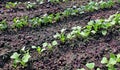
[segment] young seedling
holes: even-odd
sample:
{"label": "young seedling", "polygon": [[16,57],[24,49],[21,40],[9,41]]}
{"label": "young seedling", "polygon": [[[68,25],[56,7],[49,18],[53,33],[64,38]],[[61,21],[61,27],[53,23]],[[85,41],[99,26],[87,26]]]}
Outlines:
{"label": "young seedling", "polygon": [[15,2],[16,3],[8,2],[7,2],[5,6],[7,9],[14,8],[19,4],[21,3]]}
{"label": "young seedling", "polygon": [[79,69],[76,70],[86,70],[83,68]]}
{"label": "young seedling", "polygon": [[86,65],[88,69],[93,70],[95,66],[95,63],[87,63]]}
{"label": "young seedling", "polygon": [[39,54],[42,52],[42,48],[39,46],[32,46],[32,49],[36,49]]}
{"label": "young seedling", "polygon": [[17,18],[19,17],[14,18],[13,21],[12,28],[21,28],[28,25],[28,17],[26,15],[25,17]]}
{"label": "young seedling", "polygon": [[65,32],[66,29],[62,29],[59,34],[58,32],[57,34],[52,37],[59,39],[60,39],[60,41],[64,43],[66,41],[66,37]]}
{"label": "young seedling", "polygon": [[116,70],[115,65],[120,62],[120,54],[117,55],[117,56],[114,54],[110,54],[110,59],[108,59],[105,57],[102,58],[101,62],[102,64],[106,64],[106,65],[108,68],[108,70]]}
{"label": "young seedling", "polygon": [[80,37],[81,27],[79,26],[75,26],[77,27],[72,27],[72,32],[70,32],[67,36],[68,39],[72,39],[76,37]]}
{"label": "young seedling", "polygon": [[27,9],[30,9],[35,8],[36,4],[36,3],[27,2],[23,3],[25,4]]}
{"label": "young seedling", "polygon": [[41,26],[42,24],[42,19],[38,17],[34,17],[36,18],[32,18],[30,21],[32,27]]}
{"label": "young seedling", "polygon": [[90,3],[87,3],[89,4],[85,6],[85,11],[88,11],[93,12],[94,10],[98,10],[99,8],[98,7],[98,3],[93,1],[90,1]]}
{"label": "young seedling", "polygon": [[20,53],[16,53],[18,52],[13,53],[13,54],[10,58],[14,60],[13,64],[13,68],[14,66],[15,68],[20,64],[24,67],[28,66],[27,65],[27,63],[31,56],[30,57],[29,50],[25,51],[24,49],[20,51],[23,51]]}
{"label": "young seedling", "polygon": [[7,28],[7,24],[6,20],[4,20],[0,22],[0,30],[5,30]]}
{"label": "young seedling", "polygon": [[54,21],[54,17],[53,14],[49,15],[45,14],[42,18],[42,23],[44,23],[44,25],[48,25],[46,24],[51,23]]}
{"label": "young seedling", "polygon": [[53,41],[52,43],[46,43],[48,42],[43,43],[43,47],[45,51],[46,49],[47,48],[49,49],[47,50],[52,50],[54,46],[56,46],[58,44],[57,41]]}
{"label": "young seedling", "polygon": [[44,2],[44,0],[35,0],[38,2],[36,3],[43,4]]}

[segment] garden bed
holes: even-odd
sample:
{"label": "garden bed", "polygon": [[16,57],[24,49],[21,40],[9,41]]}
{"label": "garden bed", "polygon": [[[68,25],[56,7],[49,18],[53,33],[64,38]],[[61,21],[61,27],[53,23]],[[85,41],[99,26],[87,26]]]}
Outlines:
{"label": "garden bed", "polygon": [[[63,44],[64,43],[61,43],[51,51],[45,51],[40,54],[39,54],[34,50],[31,49],[30,52],[31,58],[29,62],[28,63],[27,67],[23,68],[20,66],[19,65],[16,69],[14,68],[13,67],[13,62],[10,58],[10,57],[15,51],[19,52],[19,50],[25,46],[28,50],[29,49],[34,45],[37,46],[41,46],[42,43],[46,42],[50,42],[54,40],[53,35],[54,35],[62,29],[67,27],[68,31],[67,29],[68,33],[70,30],[69,30],[71,28],[75,26],[85,26],[91,20],[101,19],[106,19],[111,15],[115,14],[116,12],[120,13],[120,4],[116,3],[113,7],[110,8],[100,9],[93,12],[88,12],[84,13],[81,15],[71,16],[63,19],[58,22],[54,23],[55,24],[50,24],[46,26],[41,26],[43,27],[38,26],[34,28],[30,27],[24,27],[20,29],[12,29],[14,30],[8,29],[4,31],[0,31],[0,69],[3,70],[76,70],[80,68],[86,68],[85,64],[89,62],[94,62],[95,64],[95,70],[96,70],[97,67],[101,68],[103,70],[107,70],[107,68],[99,62],[101,61],[103,56],[109,57],[110,53],[112,53],[116,54],[120,53],[120,28],[119,26],[115,26],[112,31],[111,29],[109,32],[106,36],[96,35],[92,36],[85,41],[83,39],[82,41],[78,39],[72,41],[68,41]],[[47,14],[53,13],[62,12],[67,6],[64,7],[58,4],[53,4],[53,5],[49,3],[45,4],[36,9],[28,10],[23,9],[22,11],[16,9],[17,11],[13,10],[16,12],[6,12],[6,10],[2,10],[5,8],[0,9],[4,12],[0,18],[0,20],[6,19],[9,24],[12,23],[13,18],[17,16],[18,17],[22,16],[29,15],[29,18],[32,18],[36,16],[41,16],[42,14],[49,13]],[[116,65],[117,69],[118,70],[120,69],[120,64]],[[45,7],[48,6],[49,6],[49,8]],[[3,5],[5,4],[0,4]],[[17,14],[20,13],[22,14]]]}

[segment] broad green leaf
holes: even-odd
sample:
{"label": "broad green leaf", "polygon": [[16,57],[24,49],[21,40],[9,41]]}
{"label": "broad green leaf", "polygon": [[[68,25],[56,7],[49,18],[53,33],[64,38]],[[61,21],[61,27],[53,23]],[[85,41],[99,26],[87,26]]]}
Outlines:
{"label": "broad green leaf", "polygon": [[113,58],[110,58],[108,65],[109,64],[114,65],[118,62]]}
{"label": "broad green leaf", "polygon": [[90,20],[92,21],[88,22],[88,25],[93,25],[94,23],[94,21]]}
{"label": "broad green leaf", "polygon": [[84,38],[89,36],[89,32],[85,31],[83,31],[79,34]]}
{"label": "broad green leaf", "polygon": [[79,69],[76,70],[86,70],[83,68]]}
{"label": "broad green leaf", "polygon": [[102,35],[106,36],[105,35],[107,34],[107,30],[102,30]]}
{"label": "broad green leaf", "polygon": [[32,49],[36,49],[37,47],[36,46],[32,46]]}
{"label": "broad green leaf", "polygon": [[26,54],[24,54],[23,58],[22,56],[22,60],[24,63],[28,62],[29,58],[31,57],[28,51]]}
{"label": "broad green leaf", "polygon": [[53,41],[52,44],[54,46],[58,44],[57,41]]}
{"label": "broad green leaf", "polygon": [[48,43],[46,42],[42,44],[44,46],[42,47],[47,47]]}
{"label": "broad green leaf", "polygon": [[120,60],[120,54],[117,54],[117,58],[119,58]]}
{"label": "broad green leaf", "polygon": [[86,65],[89,69],[93,69],[95,67],[95,63],[87,63]]}
{"label": "broad green leaf", "polygon": [[103,57],[101,61],[102,64],[108,63],[108,61],[106,57]]}
{"label": "broad green leaf", "polygon": [[20,50],[25,51],[25,46]]}
{"label": "broad green leaf", "polygon": [[40,53],[42,49],[41,47],[37,47],[38,54],[39,53]]}
{"label": "broad green leaf", "polygon": [[100,68],[97,68],[97,70],[100,70]]}
{"label": "broad green leaf", "polygon": [[111,53],[110,54],[110,58],[116,59],[116,58],[115,54]]}
{"label": "broad green leaf", "polygon": [[20,55],[21,54],[19,54],[17,52],[13,53],[13,54],[10,58],[14,59],[18,59]]}
{"label": "broad green leaf", "polygon": [[120,54],[117,54],[117,60],[116,58],[117,62],[120,62]]}
{"label": "broad green leaf", "polygon": [[56,38],[60,37],[60,34],[59,33],[55,33],[57,34],[52,37]]}
{"label": "broad green leaf", "polygon": [[49,43],[47,47],[48,47],[49,50],[51,50],[53,46]]}
{"label": "broad green leaf", "polygon": [[94,30],[90,31],[94,34],[97,32]]}
{"label": "broad green leaf", "polygon": [[67,29],[62,29],[61,32],[62,33]]}

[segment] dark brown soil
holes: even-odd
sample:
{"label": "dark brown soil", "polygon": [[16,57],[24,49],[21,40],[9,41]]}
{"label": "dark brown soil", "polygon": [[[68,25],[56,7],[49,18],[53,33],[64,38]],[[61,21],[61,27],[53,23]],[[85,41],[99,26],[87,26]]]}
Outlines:
{"label": "dark brown soil", "polygon": [[[88,21],[97,19],[102,18],[107,18],[111,15],[117,12],[119,12],[120,14],[120,5],[118,4],[116,4],[113,8],[100,10],[94,12],[90,12],[83,14],[79,16],[72,16],[68,18],[63,19],[63,21],[61,21],[52,25],[44,26],[45,27],[28,28],[24,28],[17,31],[11,30],[0,32],[0,70],[75,70],[79,68],[85,67],[85,64],[88,62],[95,62],[96,66],[102,68],[102,70],[108,70],[103,66],[101,65],[100,61],[103,56],[105,56],[109,57],[109,55],[111,52],[116,53],[120,53],[120,36],[119,27],[115,27],[115,29],[114,31],[110,31],[108,35],[104,37],[100,36],[101,35],[91,36],[89,40],[87,41],[82,41],[78,39],[75,40],[70,42],[66,42],[65,44],[57,46],[53,51],[47,51],[43,52],[40,56],[36,51],[33,51],[32,49],[31,54],[32,57],[27,67],[23,69],[18,67],[17,69],[13,69],[12,65],[12,61],[9,58],[12,52],[17,51],[23,47],[24,46],[26,46],[28,48],[32,46],[33,45],[40,45],[44,42],[48,41],[49,42],[53,40],[53,38],[52,36],[57,32],[63,28],[70,28],[74,26],[84,26],[86,25]],[[50,8],[45,8],[46,10],[43,9],[43,7],[41,12],[40,11],[41,8],[35,10],[33,11],[40,12],[40,13],[37,13],[37,15],[41,13],[42,13],[50,12],[52,9],[53,11],[52,13],[58,12],[62,10],[64,8],[57,5],[56,5],[52,7],[52,5],[50,5]],[[18,15],[17,14],[20,12],[21,12],[22,15],[24,11],[17,11],[17,12],[6,13],[6,15],[0,14],[0,16],[3,15],[1,19],[2,19],[6,18],[10,23],[12,19],[13,18],[9,15],[11,14],[14,17],[17,15],[17,16],[21,16],[20,14]],[[25,12],[25,15],[28,15],[32,13],[32,17],[36,16],[36,14],[36,13],[31,11]],[[117,70],[120,70],[120,65],[118,65]]]}

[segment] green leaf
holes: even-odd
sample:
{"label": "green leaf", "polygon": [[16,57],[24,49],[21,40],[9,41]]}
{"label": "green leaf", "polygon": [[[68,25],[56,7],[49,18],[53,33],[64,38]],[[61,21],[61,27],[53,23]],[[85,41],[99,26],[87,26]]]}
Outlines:
{"label": "green leaf", "polygon": [[25,46],[20,50],[25,51]]}
{"label": "green leaf", "polygon": [[41,47],[37,47],[38,54],[39,53],[41,53],[42,48]]}
{"label": "green leaf", "polygon": [[90,31],[94,34],[97,32],[94,30]]}
{"label": "green leaf", "polygon": [[87,63],[86,65],[89,69],[93,69],[95,67],[95,63]]}
{"label": "green leaf", "polygon": [[32,46],[32,49],[36,49],[37,47],[36,46]]}
{"label": "green leaf", "polygon": [[120,60],[120,54],[117,54],[117,58],[119,58]]}
{"label": "green leaf", "polygon": [[89,31],[82,31],[80,34],[83,38],[88,37],[90,33]]}
{"label": "green leaf", "polygon": [[55,33],[57,34],[52,37],[56,38],[60,37],[60,34],[59,33]]}
{"label": "green leaf", "polygon": [[117,54],[117,60],[116,58],[117,62],[120,62],[120,54]]}
{"label": "green leaf", "polygon": [[108,61],[106,57],[103,57],[101,61],[102,64],[108,63]]}
{"label": "green leaf", "polygon": [[118,62],[113,58],[110,58],[109,63],[107,64],[114,65]]}
{"label": "green leaf", "polygon": [[44,46],[42,47],[47,47],[48,43],[46,42],[42,44]]}
{"label": "green leaf", "polygon": [[61,32],[61,33],[65,32],[66,29],[62,29]]}
{"label": "green leaf", "polygon": [[48,49],[51,50],[53,46],[49,43],[48,45]]}
{"label": "green leaf", "polygon": [[107,30],[102,30],[102,35],[106,36],[105,35],[107,34]]}
{"label": "green leaf", "polygon": [[13,53],[13,55],[9,58],[14,59],[18,59],[20,55],[21,54],[19,54],[17,52]]}
{"label": "green leaf", "polygon": [[110,54],[110,58],[116,59],[116,58],[115,54],[111,53]]}
{"label": "green leaf", "polygon": [[58,44],[57,41],[53,41],[52,44],[54,46],[56,46]]}
{"label": "green leaf", "polygon": [[97,70],[100,70],[100,68],[97,68]]}
{"label": "green leaf", "polygon": [[83,68],[79,69],[76,70],[86,70]]}
{"label": "green leaf", "polygon": [[26,54],[24,54],[23,58],[22,56],[22,60],[24,63],[28,62],[29,58],[31,57],[28,51]]}

